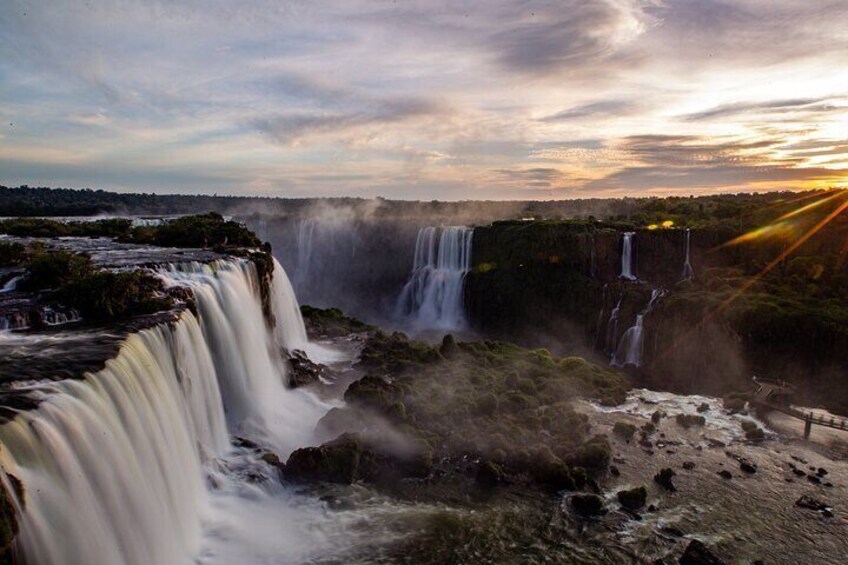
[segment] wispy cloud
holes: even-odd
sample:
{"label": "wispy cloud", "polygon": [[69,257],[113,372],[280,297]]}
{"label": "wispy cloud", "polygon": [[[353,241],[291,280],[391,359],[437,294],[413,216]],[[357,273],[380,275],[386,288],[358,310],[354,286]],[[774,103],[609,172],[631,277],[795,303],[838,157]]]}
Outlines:
{"label": "wispy cloud", "polygon": [[83,4],[69,0],[7,0],[0,23],[0,184],[58,184],[123,189],[279,194],[359,194],[409,198],[540,197],[656,191],[694,192],[721,189],[759,189],[847,183],[848,68],[843,64],[848,47],[848,4],[842,0],[799,2],[795,0],[493,0],[482,3],[423,0],[280,1],[104,0]]}

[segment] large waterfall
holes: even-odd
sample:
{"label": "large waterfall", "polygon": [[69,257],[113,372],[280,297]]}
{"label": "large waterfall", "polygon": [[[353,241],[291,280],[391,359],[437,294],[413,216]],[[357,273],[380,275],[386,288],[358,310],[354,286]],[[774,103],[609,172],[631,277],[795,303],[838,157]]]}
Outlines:
{"label": "large waterfall", "polygon": [[628,280],[636,280],[632,263],[633,263],[633,238],[635,234],[634,232],[626,232],[623,234],[622,247],[622,252],[621,277]]}
{"label": "large waterfall", "polygon": [[197,302],[198,317],[186,310],[175,324],[164,324],[130,335],[103,370],[85,375],[85,379],[33,385],[42,400],[37,409],[22,412],[0,428],[2,470],[21,479],[25,490],[25,505],[16,500],[21,528],[17,543],[28,563],[121,564],[136,565],[197,563],[216,488],[221,488],[222,465],[234,450],[229,436],[243,435],[285,457],[297,446],[310,444],[315,423],[327,408],[308,394],[285,389],[280,339],[287,341],[293,313],[280,311],[295,302],[282,270],[276,265],[273,310],[283,329],[270,330],[262,314],[256,270],[249,261],[231,260],[205,264],[181,264],[159,273],[168,283],[191,287]]}
{"label": "large waterfall", "polygon": [[408,323],[415,329],[459,330],[466,326],[463,291],[465,278],[471,266],[473,228],[461,226],[429,227],[420,229],[417,238],[412,273],[399,298],[395,317]]}
{"label": "large waterfall", "polygon": [[637,316],[634,326],[628,328],[623,335],[619,344],[611,361],[612,365],[622,367],[628,365],[632,365],[638,367],[641,365],[644,348],[644,318],[652,309],[657,300],[662,297],[663,293],[661,289],[653,289],[651,296],[647,305]]}

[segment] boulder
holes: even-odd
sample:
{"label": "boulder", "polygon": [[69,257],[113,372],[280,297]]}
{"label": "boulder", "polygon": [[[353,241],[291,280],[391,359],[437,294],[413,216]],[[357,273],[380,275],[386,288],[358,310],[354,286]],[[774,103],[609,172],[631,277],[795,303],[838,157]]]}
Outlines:
{"label": "boulder", "polygon": [[654,477],[654,481],[668,490],[672,492],[677,491],[671,479],[675,476],[675,472],[670,468],[662,468]]}
{"label": "boulder", "polygon": [[829,505],[809,495],[803,495],[794,503],[797,507],[809,509],[817,511],[822,511],[829,510]]}
{"label": "boulder", "polygon": [[345,484],[352,484],[358,476],[359,466],[363,450],[361,442],[358,436],[354,434],[345,434],[318,447],[310,447],[298,449],[291,454],[283,469],[285,478],[292,481],[303,482],[327,482]]}
{"label": "boulder", "polygon": [[715,555],[704,543],[697,540],[692,540],[689,544],[679,560],[679,565],[723,565],[726,563]]}
{"label": "boulder", "polygon": [[297,388],[318,382],[323,378],[328,378],[331,373],[330,369],[325,365],[313,362],[308,357],[305,352],[299,350],[295,350],[289,353],[289,361],[290,369],[288,383],[291,388]]}
{"label": "boulder", "polygon": [[593,494],[575,494],[570,499],[570,503],[575,512],[581,516],[586,517],[594,517],[602,515],[606,513],[603,500],[600,496]]}
{"label": "boulder", "polygon": [[675,417],[676,423],[685,429],[695,426],[703,426],[706,422],[705,418],[701,415],[679,414]]}
{"label": "boulder", "polygon": [[739,463],[740,463],[740,468],[743,472],[751,474],[756,473],[757,469],[756,465],[746,459],[741,459]]}
{"label": "boulder", "polygon": [[617,494],[618,502],[627,510],[635,511],[644,507],[647,499],[647,490],[643,485],[632,489],[619,491]]}

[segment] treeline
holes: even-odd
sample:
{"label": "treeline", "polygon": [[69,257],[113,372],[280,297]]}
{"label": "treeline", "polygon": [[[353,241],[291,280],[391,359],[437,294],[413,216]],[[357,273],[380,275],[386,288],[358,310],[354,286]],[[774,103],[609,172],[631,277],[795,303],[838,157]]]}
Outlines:
{"label": "treeline", "polygon": [[385,218],[422,220],[432,223],[458,223],[480,225],[503,219],[536,219],[597,218],[629,223],[638,228],[670,221],[675,225],[699,228],[723,227],[733,231],[745,230],[770,221],[804,204],[806,200],[825,195],[827,191],[722,194],[696,197],[599,198],[549,201],[412,201],[347,197],[331,198],[293,198],[192,195],[165,195],[149,193],[120,193],[89,189],[14,187],[0,186],[0,216],[64,216],[193,214],[210,211],[237,216],[273,216],[310,217],[342,209],[346,215],[365,220]]}

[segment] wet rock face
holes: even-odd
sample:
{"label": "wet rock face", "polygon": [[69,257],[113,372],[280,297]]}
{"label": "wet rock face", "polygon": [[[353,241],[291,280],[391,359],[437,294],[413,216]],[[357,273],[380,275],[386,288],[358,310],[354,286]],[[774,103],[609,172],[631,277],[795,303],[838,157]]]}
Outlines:
{"label": "wet rock face", "polygon": [[670,468],[663,468],[654,477],[654,481],[668,490],[672,492],[676,491],[676,488],[673,483],[672,478],[677,474]]}
{"label": "wet rock face", "polygon": [[289,360],[290,369],[289,380],[289,387],[296,388],[320,382],[322,378],[326,379],[331,376],[332,371],[325,365],[311,361],[303,351],[299,350],[295,350],[290,353]]}
{"label": "wet rock face", "polygon": [[570,497],[569,501],[571,506],[578,515],[585,517],[594,517],[602,515],[606,513],[606,511],[603,500],[600,496],[592,494],[577,494]]}
{"label": "wet rock face", "polygon": [[679,560],[679,565],[725,565],[725,562],[713,553],[704,543],[697,540],[692,540]]}
{"label": "wet rock face", "polygon": [[[16,536],[19,534],[19,527],[17,515],[11,494],[0,484],[0,563],[12,562],[10,559],[9,552]],[[12,475],[7,475],[9,482],[15,491],[15,495],[19,501],[24,502],[24,496],[23,485],[17,478]]]}
{"label": "wet rock face", "polygon": [[647,500],[647,489],[643,486],[632,489],[620,491],[617,493],[617,497],[620,504],[626,509],[633,511],[641,509],[645,504]]}

